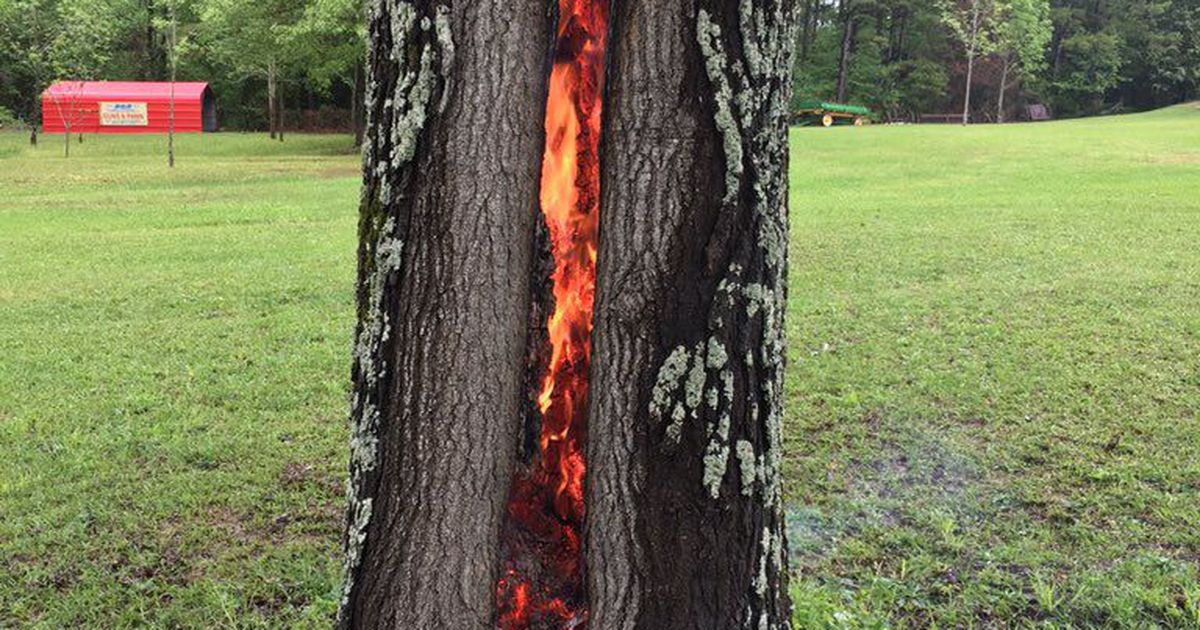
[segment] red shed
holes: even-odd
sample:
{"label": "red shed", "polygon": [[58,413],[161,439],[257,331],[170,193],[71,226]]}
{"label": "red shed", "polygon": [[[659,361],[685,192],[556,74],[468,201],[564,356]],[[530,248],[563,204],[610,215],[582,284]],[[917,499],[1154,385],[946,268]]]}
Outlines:
{"label": "red shed", "polygon": [[[43,129],[45,133],[63,133],[69,124],[70,132],[91,133],[167,133],[168,127],[172,84],[166,82],[61,81],[50,85],[42,94],[42,111]],[[206,82],[174,82],[175,115],[174,129],[179,132],[217,131],[215,97]]]}

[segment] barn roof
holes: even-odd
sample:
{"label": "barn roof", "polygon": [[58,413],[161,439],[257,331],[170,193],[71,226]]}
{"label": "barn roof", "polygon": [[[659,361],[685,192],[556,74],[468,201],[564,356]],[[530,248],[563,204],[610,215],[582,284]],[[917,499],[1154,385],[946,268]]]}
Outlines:
{"label": "barn roof", "polygon": [[[166,100],[170,98],[171,83],[167,82],[88,81],[59,81],[49,86],[44,92],[43,96],[58,96],[79,99],[93,99]],[[200,99],[208,86],[207,82],[174,82],[175,97],[177,100]]]}

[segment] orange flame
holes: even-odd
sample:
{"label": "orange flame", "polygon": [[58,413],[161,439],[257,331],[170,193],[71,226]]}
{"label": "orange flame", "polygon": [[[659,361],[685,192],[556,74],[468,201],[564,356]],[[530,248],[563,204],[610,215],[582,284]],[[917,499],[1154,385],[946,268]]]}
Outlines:
{"label": "orange flame", "polygon": [[599,149],[604,52],[607,38],[608,0],[560,0],[555,63],[550,77],[545,123],[546,137],[539,202],[548,228],[555,266],[552,278],[555,309],[547,322],[550,355],[537,399],[542,418],[538,458],[530,471],[517,475],[509,498],[504,573],[497,586],[498,624],[502,630],[524,630],[528,628],[583,628],[587,618],[581,539],[585,511],[584,496],[586,417],[594,297],[599,205]]}

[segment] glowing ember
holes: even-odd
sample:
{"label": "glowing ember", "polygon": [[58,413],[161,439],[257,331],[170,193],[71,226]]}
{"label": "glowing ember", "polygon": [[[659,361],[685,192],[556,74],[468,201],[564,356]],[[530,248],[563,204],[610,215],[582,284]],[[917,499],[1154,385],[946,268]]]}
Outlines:
{"label": "glowing ember", "polygon": [[530,470],[518,474],[509,496],[503,574],[498,584],[498,626],[503,630],[535,628],[583,628],[587,617],[581,537],[585,513],[583,482],[586,469],[583,450],[586,433],[586,413],[591,342],[599,200],[599,146],[604,54],[607,32],[608,0],[559,0],[560,18],[557,35],[556,55],[550,80],[545,124],[546,134],[540,200],[549,233],[555,268],[552,277],[555,309],[547,324],[550,355],[538,397],[542,420],[538,455]]}

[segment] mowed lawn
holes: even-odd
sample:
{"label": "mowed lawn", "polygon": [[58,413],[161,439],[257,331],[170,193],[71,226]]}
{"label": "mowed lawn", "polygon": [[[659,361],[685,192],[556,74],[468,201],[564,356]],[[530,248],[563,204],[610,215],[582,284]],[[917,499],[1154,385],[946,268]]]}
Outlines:
{"label": "mowed lawn", "polygon": [[[1147,114],[1036,125],[808,129],[793,131],[788,485],[797,628],[1200,627],[1200,108],[1190,105]],[[162,138],[87,137],[64,161],[60,136],[31,151],[22,135],[0,134],[0,626],[328,627],[338,588],[359,160],[344,137],[289,135],[286,143],[238,134],[181,137],[178,168],[165,169]]]}

